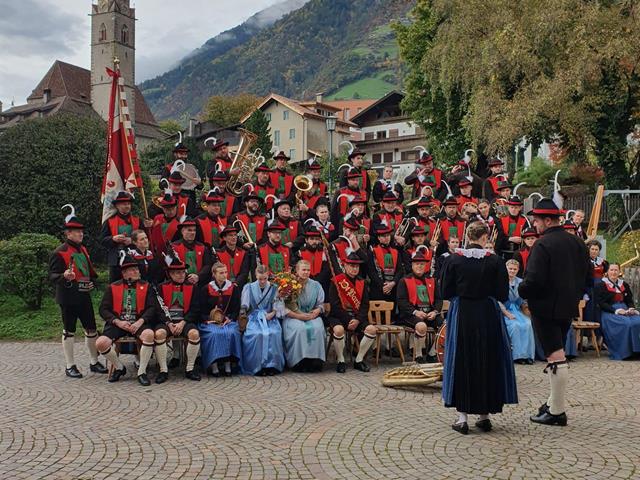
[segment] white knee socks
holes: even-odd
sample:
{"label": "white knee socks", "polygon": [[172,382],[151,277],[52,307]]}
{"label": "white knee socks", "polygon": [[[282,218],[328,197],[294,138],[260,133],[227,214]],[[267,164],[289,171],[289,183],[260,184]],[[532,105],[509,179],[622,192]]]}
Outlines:
{"label": "white knee socks", "polygon": [[355,361],[358,362],[362,362],[367,352],[371,347],[375,341],[376,337],[371,337],[365,333],[360,345],[359,351]]}
{"label": "white knee socks", "polygon": [[423,349],[425,346],[426,340],[426,336],[421,337],[417,335],[414,335],[414,348],[416,357],[418,357],[422,356]]}
{"label": "white knee socks", "polygon": [[146,373],[147,367],[150,359],[153,352],[153,344],[149,344],[143,343],[140,349],[140,362],[138,370],[138,376]]}
{"label": "white knee socks", "polygon": [[156,343],[155,348],[156,357],[159,367],[160,372],[168,373],[167,358],[167,350],[168,350],[166,341],[162,341],[161,343]]}
{"label": "white knee socks", "polygon": [[345,345],[345,336],[337,337],[334,334],[334,347],[337,358],[338,363],[344,363],[345,361],[344,353]]}
{"label": "white knee socks", "polygon": [[195,361],[197,357],[200,348],[200,344],[199,340],[193,344],[191,340],[188,340],[188,343],[186,349],[187,362],[186,369],[187,372],[192,371],[194,368]]}
{"label": "white knee socks", "polygon": [[559,415],[566,412],[566,390],[569,376],[568,365],[565,361],[564,363],[556,363],[549,367],[548,373],[550,382],[551,392],[549,400],[549,412],[553,415]]}
{"label": "white knee socks", "polygon": [[103,354],[106,359],[114,365],[115,365],[116,369],[122,369],[123,365],[118,356],[113,346],[112,346],[105,352]]}
{"label": "white knee socks", "polygon": [[63,352],[65,358],[66,368],[69,368],[75,364],[74,357],[74,334],[72,333],[63,332],[62,340]]}
{"label": "white knee socks", "polygon": [[96,340],[98,335],[96,331],[92,334],[85,333],[85,344],[88,350],[90,357],[90,364],[95,365],[98,361],[98,352],[96,346]]}

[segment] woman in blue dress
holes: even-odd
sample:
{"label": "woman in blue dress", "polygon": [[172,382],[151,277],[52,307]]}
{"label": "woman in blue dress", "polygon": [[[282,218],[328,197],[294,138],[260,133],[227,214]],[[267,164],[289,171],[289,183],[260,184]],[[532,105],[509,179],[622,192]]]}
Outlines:
{"label": "woman in blue dress", "polygon": [[289,367],[296,370],[309,372],[322,370],[325,359],[325,342],[326,334],[324,324],[321,315],[324,311],[324,292],[320,283],[309,278],[311,270],[309,262],[301,260],[296,263],[295,271],[299,281],[303,286],[297,302],[298,310],[294,311],[287,309],[282,302],[277,302],[276,306],[279,316],[283,318],[282,325],[286,360]]}
{"label": "woman in blue dress", "polygon": [[241,314],[248,314],[247,327],[242,339],[243,351],[243,374],[263,376],[267,375],[271,376],[282,372],[284,368],[284,357],[282,337],[282,329],[279,321],[275,318],[276,312],[272,309],[277,287],[269,282],[269,269],[264,265],[258,265],[255,271],[257,280],[244,286],[241,297]]}
{"label": "woman in blue dress", "polygon": [[475,426],[486,432],[493,428],[488,414],[502,412],[504,404],[517,403],[517,394],[514,368],[508,336],[498,301],[506,301],[508,297],[508,276],[503,260],[484,247],[488,242],[489,229],[483,222],[473,222],[467,228],[468,248],[456,250],[444,267],[442,278],[442,296],[451,301],[447,321],[442,395],[446,407],[455,407],[460,417],[451,427],[456,431],[466,435],[469,431],[467,420],[468,414],[479,414],[480,418]]}
{"label": "woman in blue dress", "polygon": [[509,296],[507,301],[501,304],[505,320],[507,330],[511,343],[512,357],[515,363],[524,364],[533,364],[535,353],[535,338],[530,318],[522,312],[522,308],[525,302],[518,294],[518,286],[523,280],[517,276],[520,268],[519,262],[513,259],[506,261],[506,266],[509,279]]}
{"label": "woman in blue dress", "polygon": [[606,275],[596,287],[595,292],[601,311],[601,326],[609,353],[609,359],[620,360],[627,358],[640,351],[640,314],[635,306],[630,286],[620,278],[620,266],[615,263],[611,263]]}
{"label": "woman in blue dress", "polygon": [[[201,320],[199,327],[201,342],[201,364],[203,369],[210,369],[211,374],[216,377],[223,375],[230,376],[232,363],[236,361],[241,363],[242,356],[241,341],[237,320],[240,307],[240,292],[238,286],[227,279],[228,271],[226,265],[217,261],[212,267],[213,280],[203,287],[201,297],[202,301]],[[219,362],[223,364],[223,374],[219,369]]]}

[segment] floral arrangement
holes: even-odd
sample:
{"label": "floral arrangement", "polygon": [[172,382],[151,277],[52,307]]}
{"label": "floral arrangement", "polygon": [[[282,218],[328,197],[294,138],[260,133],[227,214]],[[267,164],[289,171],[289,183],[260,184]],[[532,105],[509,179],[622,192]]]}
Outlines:
{"label": "floral arrangement", "polygon": [[272,281],[277,287],[277,297],[286,302],[296,302],[302,289],[302,284],[300,283],[295,275],[289,272],[282,272],[275,275]]}

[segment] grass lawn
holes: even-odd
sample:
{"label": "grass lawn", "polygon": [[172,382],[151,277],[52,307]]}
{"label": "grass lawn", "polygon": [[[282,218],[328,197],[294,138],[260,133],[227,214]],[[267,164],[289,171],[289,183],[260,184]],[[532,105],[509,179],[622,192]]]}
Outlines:
{"label": "grass lawn", "polygon": [[388,72],[380,72],[374,77],[365,78],[351,83],[341,88],[333,94],[329,96],[329,100],[340,99],[352,99],[356,93],[363,99],[377,99],[382,97],[396,88],[396,86],[381,79],[380,77]]}

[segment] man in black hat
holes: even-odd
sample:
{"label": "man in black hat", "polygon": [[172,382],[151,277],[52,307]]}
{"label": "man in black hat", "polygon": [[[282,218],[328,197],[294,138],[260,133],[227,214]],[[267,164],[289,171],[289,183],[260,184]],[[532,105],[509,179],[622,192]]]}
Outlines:
{"label": "man in black hat", "polygon": [[386,165],[383,169],[381,177],[374,183],[372,193],[374,202],[379,203],[383,201],[383,197],[389,192],[394,192],[397,196],[399,204],[402,204],[404,200],[404,190],[402,184],[393,180],[393,167],[390,165]]}
{"label": "man in black hat", "polygon": [[354,369],[367,373],[370,369],[364,361],[364,357],[376,340],[376,327],[368,324],[369,297],[365,282],[359,275],[362,258],[354,252],[348,251],[346,255],[341,262],[344,273],[338,273],[331,283],[329,291],[329,300],[331,307],[328,322],[332,329],[333,343],[338,361],[336,369],[337,373],[346,373],[346,364],[344,355],[345,343],[345,334],[347,330],[357,335],[361,338],[358,354],[354,362]]}
{"label": "man in black hat", "polygon": [[160,205],[162,209],[163,213],[159,214],[154,217],[150,235],[152,247],[156,256],[160,257],[166,250],[166,244],[179,239],[178,226],[179,228],[179,220],[177,214],[177,201],[170,191],[167,191],[160,201]]}
{"label": "man in black hat", "polygon": [[339,184],[341,188],[345,187],[349,184],[348,179],[350,178],[349,171],[352,175],[357,172],[358,181],[357,188],[364,192],[367,200],[368,200],[371,194],[371,186],[367,171],[364,167],[364,154],[366,153],[357,148],[355,148],[349,152],[348,158],[350,167],[340,170],[340,182]]}
{"label": "man in black hat", "polygon": [[416,162],[416,169],[410,175],[405,178],[404,184],[412,186],[412,199],[422,197],[423,188],[428,186],[432,188],[434,197],[440,199],[442,195],[442,184],[443,174],[442,170],[434,167],[434,157],[427,151],[423,149]]}
{"label": "man in black hat", "polygon": [[[367,261],[367,252],[358,241],[356,234],[358,231],[360,226],[356,219],[352,216],[346,216],[342,223],[342,234],[331,243],[332,249],[336,252],[338,260],[342,262],[346,259],[348,251],[352,251],[360,257],[363,263]],[[366,277],[366,272],[362,271],[361,274]]]}
{"label": "man in black hat", "polygon": [[254,244],[261,242],[265,234],[266,216],[261,211],[264,204],[263,198],[253,192],[244,197],[245,210],[238,213],[227,223],[231,226],[235,224],[237,219],[238,220],[243,223],[249,233]]}
{"label": "man in black hat", "polygon": [[[310,158],[305,164],[306,170],[306,174],[311,176],[313,184],[313,186],[311,190],[307,192],[301,192],[300,197],[302,201],[297,202],[297,206],[302,216],[300,220],[305,220],[313,216],[313,212],[316,207],[322,203],[328,204],[327,191],[327,184],[321,180],[321,175],[322,167],[318,161],[314,158]],[[297,200],[297,193],[294,192],[294,196]]]}
{"label": "man in black hat", "polygon": [[290,201],[286,199],[279,199],[274,205],[275,215],[275,219],[279,221],[285,228],[282,232],[282,243],[286,246],[290,248],[293,252],[297,251],[304,242],[304,237],[301,224],[298,220],[294,219],[291,212],[292,205]]}
{"label": "man in black hat", "polygon": [[[255,261],[255,245],[251,245],[249,249],[241,248],[238,244],[238,235],[239,229],[232,225],[227,225],[221,233],[221,243],[220,247],[216,252],[217,260],[223,263],[227,268],[229,280],[236,283],[240,289],[248,282],[249,273],[252,270],[252,266]],[[249,246],[246,242],[244,246]]]}
{"label": "man in black hat", "polygon": [[260,197],[264,201],[265,212],[267,212],[273,208],[274,201],[277,199],[276,194],[276,188],[271,181],[271,176],[272,170],[267,165],[263,164],[255,168],[256,178],[252,185],[253,187],[251,193]]}
{"label": "man in black hat", "polygon": [[[327,256],[322,243],[320,232],[315,225],[308,225],[304,233],[305,242],[297,251],[293,253],[294,257],[294,264],[301,260],[305,260],[310,263],[311,271],[310,278],[320,283],[326,295],[328,295],[329,285],[331,274]],[[308,222],[311,224],[311,220]]]}
{"label": "man in black hat", "polygon": [[226,185],[229,178],[226,172],[219,171],[215,173],[212,179],[211,188],[212,190],[216,190],[223,197],[223,201],[221,203],[221,216],[227,219],[231,218],[233,214],[239,211],[243,208],[242,198],[234,196],[226,191]]}
{"label": "man in black hat", "polygon": [[208,141],[213,140],[211,148],[213,159],[208,161],[206,167],[206,174],[211,188],[215,187],[214,186],[213,178],[217,172],[229,172],[232,164],[232,159],[229,154],[228,148],[229,142],[222,139],[219,140],[214,137],[210,137],[205,140],[205,146],[207,145]]}
{"label": "man in black hat", "polygon": [[488,163],[488,167],[490,171],[490,175],[484,181],[482,185],[482,197],[492,201],[499,195],[498,188],[498,181],[506,181],[506,178],[503,172],[504,166],[504,162],[498,158],[492,158]]}
{"label": "man in black hat", "polygon": [[130,256],[122,252],[120,258],[120,264],[122,279],[112,283],[106,290],[101,303],[99,311],[101,316],[105,321],[105,327],[101,336],[97,339],[96,344],[98,350],[106,359],[114,364],[116,368],[109,378],[108,382],[117,382],[126,373],[126,369],[120,360],[113,346],[113,342],[122,337],[131,336],[138,338],[141,343],[140,352],[140,362],[137,375],[139,383],[144,386],[149,386],[150,382],[146,373],[147,367],[154,348],[154,331],[157,321],[157,315],[156,310],[157,300],[149,283],[141,280],[137,262]]}
{"label": "man in black hat", "polygon": [[499,246],[495,246],[497,253],[502,251],[502,257],[506,260],[511,259],[515,253],[520,247],[522,243],[522,233],[528,224],[527,218],[521,214],[523,203],[520,197],[514,195],[510,197],[506,203],[508,212],[508,215],[501,217],[499,221],[503,239],[503,244]]}
{"label": "man in black hat", "polygon": [[391,229],[395,239],[395,243],[401,247],[404,245],[405,239],[395,235],[403,219],[403,214],[399,207],[399,198],[395,192],[389,189],[384,195],[381,200],[381,209],[373,215],[372,222],[373,228],[372,243],[377,243],[376,232],[376,225],[382,223],[386,223]]}
{"label": "man in black hat", "polygon": [[179,215],[185,214],[193,217],[197,215],[198,211],[194,198],[183,190],[182,187],[186,180],[176,169],[168,176],[168,181],[173,194],[177,201],[178,211]]}
{"label": "man in black hat", "polygon": [[402,277],[403,273],[403,264],[400,251],[395,247],[391,245],[392,231],[391,227],[384,221],[375,225],[374,228],[378,242],[376,246],[370,247],[370,252],[367,269],[370,280],[370,295],[371,299],[376,300],[395,301],[396,286]]}
{"label": "man in black hat", "polygon": [[366,192],[359,187],[359,184],[361,180],[361,174],[357,169],[350,167],[346,173],[346,186],[342,187],[336,191],[331,212],[331,220],[334,225],[340,225],[342,220],[349,211],[350,203],[356,198],[360,198],[366,205]]}
{"label": "man in black hat", "polygon": [[[119,252],[126,249],[132,245],[131,235],[133,231],[141,228],[142,224],[141,219],[131,213],[133,196],[127,192],[121,190],[111,202],[116,209],[116,212],[102,224],[100,235],[100,242],[107,251],[107,264],[109,268],[109,278],[110,282],[114,282],[120,278],[120,270],[118,264],[119,256]],[[145,225],[150,228],[152,221],[145,221]]]}
{"label": "man in black hat", "polygon": [[454,196],[450,196],[443,202],[444,212],[444,216],[439,219],[440,225],[440,234],[438,239],[433,239],[439,242],[438,246],[435,253],[436,257],[446,252],[448,242],[450,237],[456,237],[462,241],[464,238],[466,223],[458,213],[458,204]]}
{"label": "man in black hat", "polygon": [[158,322],[155,329],[155,350],[160,372],[155,381],[159,384],[163,383],[168,379],[167,348],[166,342],[168,335],[172,337],[181,337],[187,340],[186,354],[187,360],[185,377],[191,380],[200,381],[201,377],[195,367],[195,363],[200,347],[200,337],[197,325],[199,321],[199,289],[194,285],[186,282],[187,276],[186,264],[178,258],[173,256],[166,256],[166,263],[169,280],[159,285],[158,289],[159,297],[162,301],[161,311],[164,323]]}
{"label": "man in black hat", "polygon": [[193,218],[186,216],[182,216],[179,227],[179,231],[182,238],[171,244],[173,250],[178,256],[180,260],[186,264],[186,269],[187,273],[186,282],[192,285],[203,285],[210,280],[210,275],[211,267],[213,263],[211,249],[206,247],[204,244],[196,240],[196,222]]}
{"label": "man in black hat", "polygon": [[182,135],[179,131],[180,140],[175,144],[173,151],[173,162],[169,164],[164,165],[160,174],[161,178],[168,178],[174,165],[175,161],[180,160],[186,164],[188,160],[188,156],[190,152],[188,148],[182,141]]}
{"label": "man in black hat", "polygon": [[276,274],[290,271],[291,253],[290,248],[282,244],[282,232],[285,228],[278,220],[270,220],[267,226],[267,240],[258,247],[258,258],[260,263],[267,266],[272,274]]}
{"label": "man in black hat", "polygon": [[65,373],[70,378],[83,378],[74,361],[74,338],[77,320],[81,322],[85,335],[85,343],[90,355],[90,371],[98,373],[107,373],[106,369],[98,360],[96,345],[97,331],[93,306],[90,293],[93,289],[97,275],[92,265],[88,251],[82,244],[84,233],[84,226],[75,215],[75,209],[70,205],[72,212],[65,218],[64,227],[65,242],[53,252],[49,262],[49,277],[55,286],[55,300],[60,306],[63,325],[62,345],[66,364]]}
{"label": "man in black hat", "polygon": [[295,193],[295,188],[293,188],[293,182],[294,176],[287,170],[288,162],[291,158],[286,155],[284,151],[279,151],[273,158],[275,162],[275,168],[271,171],[270,176],[271,184],[277,189],[275,194],[278,199],[283,199],[292,200]]}
{"label": "man in black hat", "polygon": [[566,391],[569,373],[564,349],[567,333],[572,322],[578,315],[578,302],[582,297],[591,277],[589,254],[583,241],[565,231],[560,224],[560,217],[564,214],[551,199],[543,198],[529,214],[533,216],[534,227],[541,236],[534,245],[531,251],[523,281],[519,286],[519,293],[522,298],[527,300],[532,316],[532,323],[538,339],[541,344],[548,363],[544,371],[549,377],[551,393],[547,402],[543,403],[536,415],[531,416],[531,421],[542,424],[563,426],[567,424],[566,407]]}
{"label": "man in black hat", "polygon": [[217,189],[212,189],[202,197],[205,204],[205,212],[200,215],[196,218],[197,228],[197,240],[203,243],[209,248],[219,248],[220,244],[220,234],[227,223],[227,219],[221,215],[221,208],[224,198]]}

